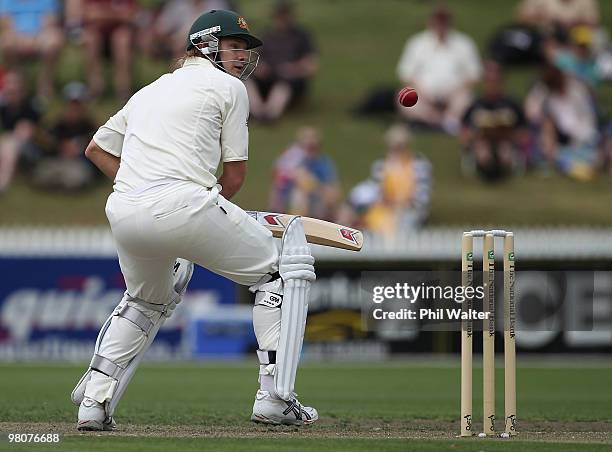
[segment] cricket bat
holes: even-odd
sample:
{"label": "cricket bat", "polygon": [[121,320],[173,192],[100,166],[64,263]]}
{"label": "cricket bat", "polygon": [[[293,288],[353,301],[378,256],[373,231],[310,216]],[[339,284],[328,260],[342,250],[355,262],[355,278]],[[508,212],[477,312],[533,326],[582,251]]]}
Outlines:
{"label": "cricket bat", "polygon": [[[307,241],[310,243],[344,249],[349,250],[360,251],[363,245],[363,234],[358,230],[345,226],[322,220],[308,217],[302,217],[302,220]],[[255,211],[246,211],[250,215],[262,225],[272,232],[273,236],[278,238],[282,237],[288,223],[296,216],[287,214]]]}

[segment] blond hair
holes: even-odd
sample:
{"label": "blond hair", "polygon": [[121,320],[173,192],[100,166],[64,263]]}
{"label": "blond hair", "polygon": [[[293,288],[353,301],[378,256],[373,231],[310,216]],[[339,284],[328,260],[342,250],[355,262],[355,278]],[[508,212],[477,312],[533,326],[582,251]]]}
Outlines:
{"label": "blond hair", "polygon": [[187,59],[197,57],[205,58],[205,57],[197,48],[193,48],[185,51],[183,55],[176,60],[171,66],[172,70],[175,70],[181,68],[184,64]]}

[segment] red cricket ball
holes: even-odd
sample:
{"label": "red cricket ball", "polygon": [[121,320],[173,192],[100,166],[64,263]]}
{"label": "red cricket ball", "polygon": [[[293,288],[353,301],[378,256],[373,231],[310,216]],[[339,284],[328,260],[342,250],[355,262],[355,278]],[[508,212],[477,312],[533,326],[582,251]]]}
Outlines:
{"label": "red cricket ball", "polygon": [[418,99],[418,95],[415,89],[410,87],[403,87],[398,93],[397,97],[398,101],[402,106],[407,107],[412,107],[417,103]]}

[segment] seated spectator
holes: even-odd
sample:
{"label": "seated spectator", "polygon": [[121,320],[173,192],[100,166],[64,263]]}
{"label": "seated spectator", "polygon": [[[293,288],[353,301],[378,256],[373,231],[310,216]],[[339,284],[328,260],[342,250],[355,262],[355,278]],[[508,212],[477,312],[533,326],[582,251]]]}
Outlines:
{"label": "seated spectator", "polygon": [[531,89],[525,101],[525,111],[527,119],[536,127],[538,144],[543,157],[551,166],[559,168],[562,172],[580,180],[588,180],[593,177],[597,161],[597,146],[599,138],[596,115],[592,99],[587,89],[582,83],[567,75],[555,65],[546,65],[542,80]]}
{"label": "seated spectator", "polygon": [[576,25],[585,25],[593,27],[599,26],[600,18],[599,6],[597,0],[523,0],[518,6],[517,11],[517,15],[520,22],[539,27],[551,32],[556,28],[560,28],[567,33]]}
{"label": "seated spectator", "polygon": [[36,142],[36,138],[40,116],[40,112],[31,98],[26,95],[22,75],[12,70],[5,75],[3,96],[0,102],[0,193],[7,190],[20,160],[27,164],[32,164],[37,158],[40,153],[40,149]]}
{"label": "seated spectator", "polygon": [[339,202],[340,192],[335,166],[330,157],[321,153],[321,139],[317,130],[310,127],[303,127],[298,132],[296,142],[289,147],[278,159],[275,163],[270,203],[270,209],[274,211],[285,212],[330,220],[335,218],[335,210]]}
{"label": "seated spectator", "polygon": [[5,0],[0,3],[0,47],[4,63],[9,67],[21,62],[25,58],[40,58],[42,62],[42,67],[39,71],[37,91],[38,96],[42,98],[50,98],[53,94],[53,84],[56,65],[63,42],[63,33],[59,24],[59,6],[57,0]]}
{"label": "seated spectator", "polygon": [[50,131],[52,142],[48,153],[37,165],[33,173],[33,182],[38,188],[57,190],[76,191],[87,187],[92,184],[98,173],[84,154],[84,150],[98,127],[85,107],[86,97],[86,87],[80,82],[71,82],[64,88],[64,96],[66,103],[63,107],[58,120],[54,123]]}
{"label": "seated spectator", "polygon": [[592,50],[592,45],[593,35],[592,30],[587,27],[579,26],[572,29],[570,35],[570,45],[566,48],[557,48],[552,55],[552,60],[559,68],[575,77],[584,83],[589,89],[594,89],[600,80],[600,76],[598,71],[596,58]]}
{"label": "seated spectator", "polygon": [[103,94],[105,87],[102,64],[104,56],[112,58],[115,90],[118,97],[123,100],[127,100],[131,94],[132,72],[132,54],[134,43],[134,29],[137,10],[137,4],[135,0],[85,0],[82,6],[84,31],[83,38],[88,81],[90,93],[94,98]]}
{"label": "seated spectator", "polygon": [[292,6],[286,2],[279,2],[274,12],[274,19],[273,28],[263,35],[264,45],[261,50],[260,60],[255,72],[246,84],[249,95],[252,116],[256,119],[264,121],[276,120],[283,114],[290,103],[294,103],[301,99],[307,91],[309,82],[318,70],[318,58],[309,33],[304,29],[296,25]]}
{"label": "seated spectator", "polygon": [[144,50],[146,54],[155,57],[161,57],[165,59],[169,57],[177,59],[183,55],[185,50],[185,41],[191,25],[195,19],[205,12],[212,10],[231,10],[236,11],[235,2],[228,0],[172,0],[174,1],[160,2],[158,14],[152,14],[139,27],[143,32],[139,34],[139,44]]}
{"label": "seated spectator", "polygon": [[405,47],[397,68],[399,79],[405,85],[412,86],[417,90],[419,97],[418,103],[413,108],[399,108],[400,112],[408,119],[437,129],[440,128],[454,135],[459,131],[460,122],[465,109],[471,100],[473,84],[479,79],[481,70],[478,51],[472,39],[466,35],[452,29],[452,14],[446,9],[438,6],[431,16],[428,29],[410,38]]}
{"label": "seated spectator", "polygon": [[370,208],[365,216],[365,225],[368,230],[390,236],[394,235],[407,228],[412,229],[423,224],[428,215],[431,187],[431,166],[428,160],[421,156],[415,155],[411,147],[412,136],[403,125],[394,125],[386,132],[385,137],[387,152],[383,165],[381,187],[381,200]]}
{"label": "seated spectator", "polygon": [[387,152],[384,160],[375,162],[372,166],[372,174],[369,179],[360,183],[351,190],[348,199],[348,208],[343,209],[341,218],[349,223],[381,236],[392,239],[401,231],[421,226],[427,220],[431,190],[431,165],[426,158],[414,154],[411,147],[411,135],[403,125],[394,125],[385,133]]}
{"label": "seated spectator", "polygon": [[479,176],[488,181],[496,181],[510,175],[520,160],[520,151],[525,142],[526,135],[524,114],[521,106],[504,92],[502,75],[500,66],[491,60],[485,63],[483,94],[470,105],[463,118],[463,126],[461,136],[462,143],[467,152],[464,157],[464,161],[472,162]]}

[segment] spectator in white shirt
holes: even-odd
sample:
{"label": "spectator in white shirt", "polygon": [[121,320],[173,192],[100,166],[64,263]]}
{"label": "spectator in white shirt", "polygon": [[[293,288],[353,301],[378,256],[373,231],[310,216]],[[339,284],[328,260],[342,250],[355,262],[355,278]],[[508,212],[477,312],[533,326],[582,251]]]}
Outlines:
{"label": "spectator in white shirt", "polygon": [[466,35],[452,29],[452,15],[445,7],[437,7],[431,15],[428,29],[410,38],[407,42],[397,68],[399,78],[402,83],[415,88],[419,96],[418,104],[411,108],[400,108],[400,112],[408,119],[436,128],[441,128],[454,135],[458,132],[461,118],[471,99],[473,85],[481,76],[481,64],[477,48],[472,39]]}

